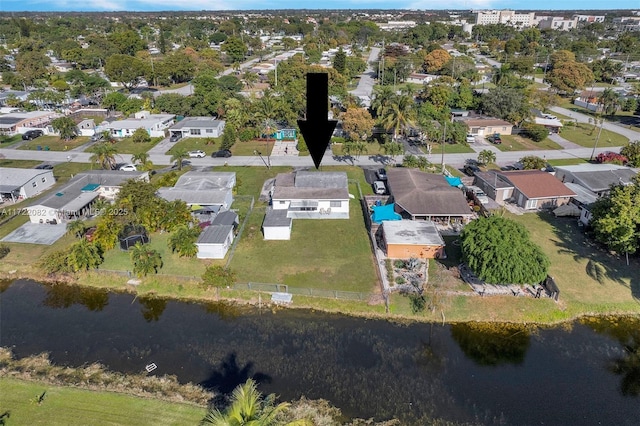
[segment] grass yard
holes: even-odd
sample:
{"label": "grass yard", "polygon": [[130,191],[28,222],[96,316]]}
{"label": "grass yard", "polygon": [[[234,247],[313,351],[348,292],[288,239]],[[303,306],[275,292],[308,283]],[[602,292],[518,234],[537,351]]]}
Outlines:
{"label": "grass yard", "polygon": [[562,147],[548,138],[546,138],[540,142],[534,142],[533,140],[517,135],[501,135],[502,144],[494,145],[496,148],[503,152],[534,150],[555,150],[562,149]]}
{"label": "grass yard", "polygon": [[551,159],[546,161],[552,166],[560,166],[575,165],[579,164],[588,163],[589,161],[588,159],[584,158],[568,158],[564,159]]}
{"label": "grass yard", "polygon": [[168,155],[173,155],[178,149],[183,149],[187,151],[202,150],[209,156],[215,151],[219,150],[220,144],[220,138],[183,138],[174,144],[166,153]]}
{"label": "grass yard", "polygon": [[152,148],[164,138],[151,138],[151,142],[141,143],[134,143],[132,138],[129,137],[118,140],[114,145],[116,149],[118,154],[138,154],[147,151]]}
{"label": "grass yard", "polygon": [[[0,411],[10,410],[10,418],[6,419],[6,425],[69,425],[76,424],[99,425],[173,425],[196,424],[207,414],[205,409],[194,405],[173,403],[152,399],[148,399],[109,392],[100,392],[6,378],[1,378],[0,383]],[[43,402],[39,404],[33,400],[44,392],[46,392]]]}
{"label": "grass yard", "polygon": [[67,141],[55,136],[42,136],[25,143],[25,144],[17,148],[23,150],[36,150],[39,145],[43,151],[48,146],[50,151],[66,151],[82,145],[89,141],[89,137],[77,137],[71,140]]}
{"label": "grass yard", "polygon": [[0,167],[15,168],[33,168],[38,165],[42,163],[42,161],[34,160],[20,160],[4,159],[0,159]]}
{"label": "grass yard", "polygon": [[276,141],[271,139],[267,141],[265,140],[254,140],[243,142],[237,142],[232,146],[231,151],[233,155],[240,156],[252,156],[256,155],[255,151],[262,153],[263,157],[268,156],[271,152]]}
{"label": "grass yard", "polygon": [[13,145],[18,142],[22,141],[22,135],[20,134],[16,134],[4,140],[0,136],[0,148],[6,148]]}
{"label": "grass yard", "polygon": [[[359,202],[351,199],[350,220],[294,220],[290,241],[264,241],[261,228],[266,207],[257,206],[250,217],[230,266],[237,274],[238,281],[245,282],[279,283],[297,287],[364,292],[373,292],[378,290],[376,272]],[[351,184],[350,193],[357,193],[356,188]]]}
{"label": "grass yard", "polygon": [[[562,128],[560,135],[561,137],[584,147],[592,148],[594,145],[600,131],[599,127],[593,131],[593,125],[586,123],[579,123],[575,126],[566,126]],[[600,148],[624,146],[629,142],[628,138],[603,128],[597,145]]]}

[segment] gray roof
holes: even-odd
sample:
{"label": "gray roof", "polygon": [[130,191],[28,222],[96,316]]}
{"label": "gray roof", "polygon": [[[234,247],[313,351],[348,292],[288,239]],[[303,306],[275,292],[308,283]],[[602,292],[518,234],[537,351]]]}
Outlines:
{"label": "gray roof", "polygon": [[272,197],[275,200],[311,199],[320,200],[343,200],[349,198],[348,187],[348,181],[346,173],[342,172],[315,172],[297,171],[297,172],[285,174],[277,174],[275,182],[275,186]]}
{"label": "gray roof", "polygon": [[263,227],[288,227],[291,225],[292,219],[287,217],[288,210],[284,209],[268,209],[264,218]]}
{"label": "gray roof", "polygon": [[190,171],[183,174],[177,181],[174,187],[184,190],[198,191],[224,188],[231,189],[235,186],[236,180],[236,176],[235,172],[208,172]]}
{"label": "gray roof", "polygon": [[224,205],[228,195],[233,190],[229,189],[212,189],[204,191],[192,190],[186,190],[174,187],[165,187],[157,189],[158,195],[168,201],[182,200],[188,204],[199,204],[203,206],[210,205]]}
{"label": "gray roof", "polygon": [[580,165],[556,167],[556,177],[566,183],[577,183],[594,192],[607,191],[612,185],[625,184],[630,184],[637,173],[635,170],[628,167],[609,164],[582,164]]}
{"label": "gray roof", "polygon": [[224,242],[229,234],[233,229],[233,225],[210,225],[200,234],[197,240],[196,244],[220,244]]}
{"label": "gray roof", "polygon": [[53,172],[50,170],[15,168],[0,168],[0,192],[9,192],[17,190],[36,177],[43,175],[48,175],[53,177]]}
{"label": "gray roof", "polygon": [[475,172],[475,176],[479,179],[487,183],[488,186],[495,189],[500,189],[509,188],[513,188],[513,185],[511,183],[504,180],[502,178],[496,171],[488,171],[486,172]]}
{"label": "gray roof", "polygon": [[576,183],[565,183],[565,186],[576,194],[573,198],[574,199],[583,205],[587,206],[593,204],[598,198],[597,194],[587,189]]}
{"label": "gray roof", "polygon": [[0,125],[5,125],[9,127],[18,123],[24,120],[24,118],[23,117],[9,116],[8,117],[0,116]]}
{"label": "gray roof", "polygon": [[224,121],[215,119],[212,117],[187,117],[182,120],[171,127],[171,130],[189,129],[194,128],[198,129],[215,128],[219,127],[220,125],[224,125]]}
{"label": "gray roof", "polygon": [[130,179],[139,179],[147,174],[147,172],[134,172],[98,170],[79,173],[76,175],[64,185],[56,189],[51,193],[40,198],[35,202],[30,205],[32,206],[41,205],[46,207],[68,211],[75,211],[85,206],[98,196],[99,185],[91,191],[81,190],[89,184],[98,184],[101,186],[120,186],[126,181]]}
{"label": "gray roof", "polygon": [[430,221],[422,221],[403,220],[399,221],[383,221],[382,223],[385,240],[388,244],[423,245],[436,246],[444,246],[445,244],[434,223]]}
{"label": "gray roof", "polygon": [[471,215],[471,211],[464,195],[459,189],[451,187],[442,175],[432,174],[413,169],[403,168],[388,168],[387,173],[389,190],[393,196],[396,204],[410,214],[416,216],[464,216]]}
{"label": "gray roof", "polygon": [[235,225],[239,224],[238,215],[234,212],[229,210],[225,210],[216,215],[214,219],[212,220],[211,225]]}

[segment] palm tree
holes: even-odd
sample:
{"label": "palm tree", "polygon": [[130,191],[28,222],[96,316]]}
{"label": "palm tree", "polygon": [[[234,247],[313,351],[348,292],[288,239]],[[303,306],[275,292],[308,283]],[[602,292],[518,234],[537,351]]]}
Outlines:
{"label": "palm tree", "polygon": [[387,131],[393,129],[393,140],[395,143],[399,132],[403,131],[406,127],[414,125],[412,105],[413,104],[413,100],[410,96],[402,95],[394,98],[383,113],[381,123]]}
{"label": "palm tree", "polygon": [[77,136],[77,127],[75,122],[69,117],[59,117],[51,122],[52,128],[60,133],[60,138],[66,141],[73,139]]}
{"label": "palm tree", "polygon": [[116,161],[117,149],[112,144],[105,142],[97,144],[90,151],[94,153],[90,158],[90,162],[100,165],[101,169],[111,170],[115,167]]}
{"label": "palm tree", "polygon": [[251,379],[235,388],[231,396],[230,405],[222,412],[211,407],[206,415],[200,424],[205,425],[225,426],[238,425],[269,426],[276,425],[276,418],[278,414],[286,410],[290,404],[286,403],[275,404],[275,395],[271,394],[263,398],[261,394],[257,389],[256,382]]}
{"label": "palm tree", "polygon": [[277,129],[277,123],[271,118],[265,118],[261,124],[260,130],[262,135],[266,136],[266,140],[267,146],[266,145],[268,167],[272,166],[271,165],[270,161],[270,157],[271,151],[269,145],[269,138]]}
{"label": "palm tree", "polygon": [[355,141],[351,143],[351,148],[356,155],[356,158],[359,158],[361,154],[363,154],[367,149],[367,145],[365,142],[359,141]]}
{"label": "palm tree", "polygon": [[486,149],[481,151],[478,155],[478,162],[485,165],[496,161],[496,153],[490,150]]}
{"label": "palm tree", "polygon": [[418,158],[415,156],[410,154],[404,156],[403,161],[402,163],[403,167],[410,168],[416,168],[418,164]]}
{"label": "palm tree", "polygon": [[178,166],[178,170],[182,170],[183,163],[183,159],[184,160],[190,157],[186,149],[182,148],[176,148],[173,153],[170,159],[170,163],[175,161]]}
{"label": "palm tree", "polygon": [[383,149],[386,155],[391,157],[395,165],[396,161],[396,156],[404,154],[404,148],[402,144],[394,142],[390,143],[388,143],[383,145]]}
{"label": "palm tree", "polygon": [[376,116],[381,117],[383,113],[387,108],[391,101],[396,95],[391,86],[374,86],[374,98],[371,105],[371,109],[376,113]]}
{"label": "palm tree", "polygon": [[619,95],[610,88],[606,88],[602,93],[599,98],[599,102],[602,106],[604,115],[614,115],[618,107],[619,103]]}
{"label": "palm tree", "polygon": [[67,232],[74,234],[77,238],[81,238],[83,234],[85,229],[85,225],[83,221],[81,219],[77,219],[77,220],[72,221],[67,224]]}
{"label": "palm tree", "polygon": [[133,154],[130,160],[134,163],[140,163],[144,169],[146,169],[152,164],[149,160],[149,154],[146,152],[139,152],[141,153]]}
{"label": "palm tree", "polygon": [[82,239],[72,245],[69,252],[68,259],[69,264],[74,271],[85,270],[92,268],[97,268],[102,263],[103,259],[99,248],[85,239]]}
{"label": "palm tree", "polygon": [[137,242],[134,246],[130,256],[133,263],[133,272],[140,276],[145,276],[150,273],[157,273],[159,269],[163,266],[162,258],[159,252],[147,246]]}
{"label": "palm tree", "polygon": [[177,228],[169,238],[168,241],[169,248],[171,248],[172,252],[177,252],[182,257],[193,257],[197,254],[198,250],[196,242],[201,229],[197,226],[191,227],[184,225]]}

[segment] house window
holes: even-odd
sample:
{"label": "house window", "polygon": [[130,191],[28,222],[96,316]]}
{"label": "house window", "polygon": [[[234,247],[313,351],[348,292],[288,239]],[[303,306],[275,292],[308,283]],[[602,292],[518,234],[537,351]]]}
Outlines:
{"label": "house window", "polygon": [[334,208],[338,208],[341,207],[341,201],[330,201],[330,207]]}
{"label": "house window", "polygon": [[32,187],[34,187],[34,189],[37,185],[37,184],[34,180],[32,183]]}
{"label": "house window", "polygon": [[201,134],[201,130],[199,129],[191,129],[190,133],[193,135],[199,135]]}
{"label": "house window", "polygon": [[535,199],[528,199],[526,205],[526,209],[533,209],[537,207],[537,200]]}
{"label": "house window", "polygon": [[208,134],[212,134],[213,133],[213,129],[206,129],[206,133]]}
{"label": "house window", "polygon": [[46,182],[46,177],[42,177],[41,181],[44,183]]}
{"label": "house window", "polygon": [[502,130],[503,132],[506,131],[506,127],[502,127]]}
{"label": "house window", "polygon": [[280,206],[281,205],[283,205],[287,202],[283,201],[279,201]]}

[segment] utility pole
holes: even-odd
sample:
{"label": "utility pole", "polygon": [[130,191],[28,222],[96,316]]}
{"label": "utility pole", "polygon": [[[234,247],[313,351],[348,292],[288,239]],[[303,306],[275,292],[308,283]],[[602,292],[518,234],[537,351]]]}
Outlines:
{"label": "utility pole", "polygon": [[594,157],[597,146],[598,143],[600,138],[603,126],[604,120],[603,118],[600,118],[600,128],[594,144],[594,146],[591,154],[590,161],[592,161]]}
{"label": "utility pole", "polygon": [[441,153],[441,158],[442,174],[444,174],[445,170],[444,155],[445,151],[446,137],[447,126],[447,122],[445,119],[443,137]]}

